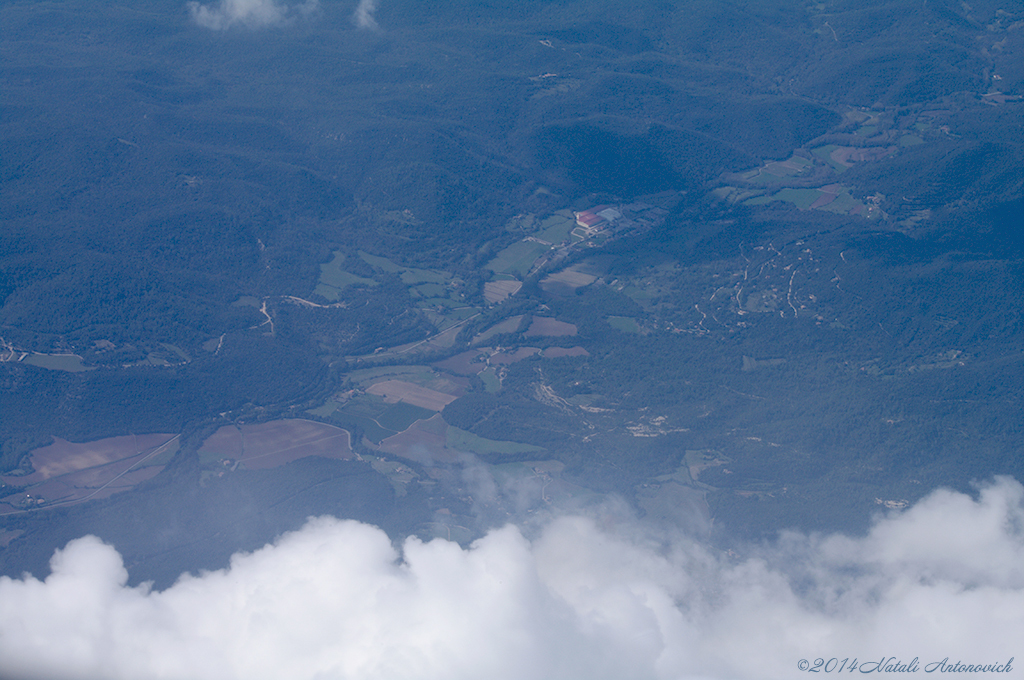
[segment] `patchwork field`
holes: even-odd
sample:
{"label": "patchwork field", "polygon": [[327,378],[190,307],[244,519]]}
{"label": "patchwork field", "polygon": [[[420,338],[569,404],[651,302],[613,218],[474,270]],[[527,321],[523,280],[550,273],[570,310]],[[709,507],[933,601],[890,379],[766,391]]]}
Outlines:
{"label": "patchwork field", "polygon": [[518,292],[522,286],[521,282],[517,280],[488,281],[484,285],[484,297],[487,302],[493,304],[501,302]]}

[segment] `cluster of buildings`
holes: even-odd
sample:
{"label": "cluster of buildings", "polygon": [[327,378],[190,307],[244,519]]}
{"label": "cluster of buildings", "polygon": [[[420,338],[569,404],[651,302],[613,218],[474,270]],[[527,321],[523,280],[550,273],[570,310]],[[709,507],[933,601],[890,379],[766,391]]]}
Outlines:
{"label": "cluster of buildings", "polygon": [[632,232],[642,233],[660,223],[668,213],[667,209],[640,202],[636,202],[619,206],[599,205],[584,211],[574,213],[577,225],[573,233],[583,238],[589,238],[604,232],[622,234]]}

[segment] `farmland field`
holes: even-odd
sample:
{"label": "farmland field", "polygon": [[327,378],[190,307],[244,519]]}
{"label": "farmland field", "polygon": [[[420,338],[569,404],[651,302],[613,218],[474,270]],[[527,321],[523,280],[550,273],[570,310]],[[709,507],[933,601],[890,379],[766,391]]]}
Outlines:
{"label": "farmland field", "polygon": [[521,288],[522,284],[517,280],[488,281],[484,285],[484,296],[486,301],[492,304],[504,301],[508,297],[515,294]]}
{"label": "farmland field", "polygon": [[331,419],[341,427],[351,427],[355,426],[361,429],[365,438],[375,444],[379,444],[383,440],[398,433],[384,428],[378,424],[374,418],[346,410],[338,410],[332,414]]}
{"label": "farmland field", "polygon": [[550,250],[551,246],[535,241],[520,241],[502,250],[492,261],[485,265],[486,268],[496,272],[526,276],[530,271],[535,261],[542,255]]}
{"label": "farmland field", "polygon": [[78,372],[91,370],[91,368],[83,365],[81,356],[70,354],[42,354],[34,353],[28,355],[22,362],[22,363],[52,370],[58,370],[72,372]]}
{"label": "farmland field", "polygon": [[618,330],[629,333],[639,334],[641,330],[635,319],[631,317],[612,316],[608,318],[609,325]]}
{"label": "farmland field", "polygon": [[457,397],[407,382],[395,380],[389,380],[373,384],[366,392],[383,397],[386,402],[393,403],[401,401],[435,411],[440,411]]}
{"label": "farmland field", "polygon": [[579,330],[575,325],[557,320],[549,317],[534,316],[530,326],[524,334],[525,337],[542,336],[558,337],[565,336],[575,336]]}
{"label": "farmland field", "polygon": [[569,239],[571,231],[576,227],[575,221],[572,217],[556,214],[545,219],[541,224],[542,231],[536,235],[537,239],[556,245],[561,244]]}
{"label": "farmland field", "polygon": [[497,454],[513,454],[543,451],[541,447],[515,442],[489,440],[464,430],[449,426],[446,434],[448,447],[480,455]]}
{"label": "farmland field", "polygon": [[350,286],[357,285],[375,286],[380,284],[372,279],[361,277],[344,270],[342,266],[345,257],[339,252],[335,252],[331,261],[320,265],[321,271],[319,283],[314,292],[329,300],[337,300],[339,292]]}
{"label": "farmland field", "polygon": [[221,427],[202,444],[199,454],[206,460],[227,460],[236,461],[247,469],[268,469],[309,456],[319,456],[347,460],[353,457],[349,431],[319,422],[294,419],[255,424],[232,425]]}
{"label": "farmland field", "polygon": [[401,432],[407,429],[418,420],[423,420],[434,416],[436,411],[417,406],[404,402],[400,402],[389,407],[377,420],[384,428],[393,430],[397,432]]}
{"label": "farmland field", "polygon": [[0,514],[19,511],[31,507],[84,500],[88,498],[100,498],[129,489],[138,483],[158,474],[178,449],[178,436],[170,434],[150,434],[115,437],[77,444],[56,437],[52,444],[35,450],[31,455],[32,473],[27,475],[7,475],[0,479],[9,486],[21,490],[0,499]]}
{"label": "farmland field", "polygon": [[436,367],[460,375],[476,375],[487,365],[480,360],[486,354],[480,350],[469,350],[448,359],[442,361],[435,364]]}
{"label": "farmland field", "polygon": [[399,365],[393,366],[374,367],[352,371],[347,375],[351,381],[369,386],[379,378],[385,376],[405,376],[405,379],[417,382],[421,379],[428,379],[433,377],[433,371],[428,367],[416,365]]}
{"label": "farmland field", "polygon": [[486,341],[495,335],[511,333],[517,332],[523,318],[522,314],[507,319],[476,335],[472,340],[472,344],[478,344]]}

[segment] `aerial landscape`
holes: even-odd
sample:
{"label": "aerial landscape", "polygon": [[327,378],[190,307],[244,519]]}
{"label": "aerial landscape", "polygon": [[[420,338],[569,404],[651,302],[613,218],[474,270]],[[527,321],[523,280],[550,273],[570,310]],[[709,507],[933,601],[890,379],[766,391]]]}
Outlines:
{"label": "aerial landscape", "polygon": [[212,678],[652,678],[777,679],[817,672],[1014,674],[1014,654],[1024,662],[1024,4],[999,0],[632,0],[230,0],[0,1],[0,679]]}

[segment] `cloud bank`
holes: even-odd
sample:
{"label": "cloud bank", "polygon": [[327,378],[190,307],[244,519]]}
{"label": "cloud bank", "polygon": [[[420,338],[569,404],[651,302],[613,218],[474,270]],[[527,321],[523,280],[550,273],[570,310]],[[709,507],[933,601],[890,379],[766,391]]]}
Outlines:
{"label": "cloud bank", "polygon": [[374,17],[377,3],[376,0],[360,0],[358,5],[353,15],[353,21],[358,28],[373,29],[377,29],[378,25]]}
{"label": "cloud bank", "polygon": [[318,0],[305,0],[300,4],[289,6],[273,0],[220,0],[216,5],[204,5],[194,1],[188,3],[189,11],[193,19],[198,25],[215,30],[222,30],[237,26],[243,26],[249,28],[259,28],[285,24],[293,20],[297,17],[308,16],[318,10]]}
{"label": "cloud bank", "polygon": [[52,574],[45,580],[0,578],[0,677],[20,679],[311,679],[521,680],[719,678],[757,680],[800,677],[799,660],[844,658],[871,665],[885,659],[909,665],[918,657],[917,677],[928,677],[927,664],[1004,664],[1016,654],[1024,665],[1024,486],[1002,477],[971,496],[939,490],[909,509],[878,520],[866,537],[788,535],[744,559],[721,556],[688,540],[659,538],[577,516],[554,518],[531,540],[512,525],[493,531],[466,549],[448,541],[407,539],[398,550],[379,528],[321,517],[258,551],[234,556],[228,569],[184,577],[162,593],[129,586],[119,553],[91,536],[72,541],[52,558]]}

